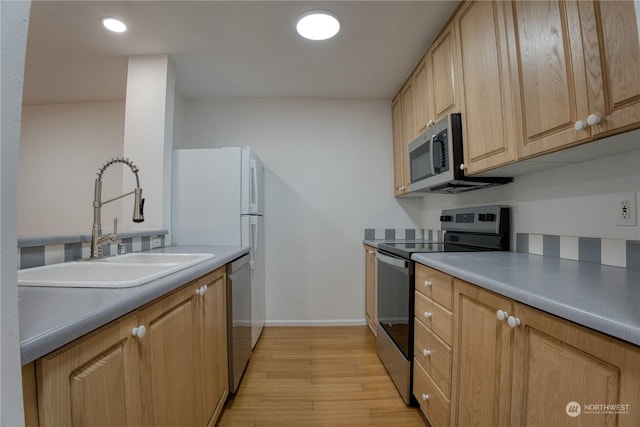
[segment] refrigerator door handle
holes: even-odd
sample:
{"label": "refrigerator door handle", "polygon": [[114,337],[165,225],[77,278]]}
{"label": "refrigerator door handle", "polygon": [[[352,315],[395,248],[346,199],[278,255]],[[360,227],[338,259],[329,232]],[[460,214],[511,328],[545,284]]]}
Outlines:
{"label": "refrigerator door handle", "polygon": [[250,169],[252,177],[252,186],[251,195],[252,199],[249,208],[249,213],[258,214],[258,199],[259,201],[258,187],[257,166],[255,160],[250,160]]}
{"label": "refrigerator door handle", "polygon": [[251,253],[250,251],[251,257],[249,263],[252,270],[256,269],[255,268],[256,260],[255,262],[256,257],[256,253],[258,244],[258,218],[255,216],[250,217],[251,249]]}

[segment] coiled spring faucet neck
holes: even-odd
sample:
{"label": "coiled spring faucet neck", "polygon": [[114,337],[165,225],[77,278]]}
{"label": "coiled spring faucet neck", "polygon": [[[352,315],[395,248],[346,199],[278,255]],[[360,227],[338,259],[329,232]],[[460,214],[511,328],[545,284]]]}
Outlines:
{"label": "coiled spring faucet neck", "polygon": [[[117,157],[106,162],[98,171],[94,187],[94,199],[93,204],[94,214],[92,231],[91,254],[91,258],[97,258],[103,255],[102,246],[108,243],[113,243],[116,241],[115,228],[113,233],[102,236],[101,223],[101,207],[106,204],[134,193],[134,199],[133,222],[139,223],[144,221],[143,209],[144,205],[144,201],[138,175],[139,170],[135,164],[130,160],[125,158]],[[101,193],[102,189],[102,177],[106,169],[116,163],[121,163],[129,166],[136,179],[136,186],[133,191],[123,194],[119,196],[103,202]]]}
{"label": "coiled spring faucet neck", "polygon": [[112,165],[116,163],[122,163],[130,167],[131,171],[134,173],[136,180],[136,187],[140,188],[139,178],[138,174],[139,170],[137,166],[130,160],[125,158],[117,157],[108,161],[101,167],[99,169],[97,173],[98,177],[97,179],[101,181],[102,180],[102,176],[107,168]]}

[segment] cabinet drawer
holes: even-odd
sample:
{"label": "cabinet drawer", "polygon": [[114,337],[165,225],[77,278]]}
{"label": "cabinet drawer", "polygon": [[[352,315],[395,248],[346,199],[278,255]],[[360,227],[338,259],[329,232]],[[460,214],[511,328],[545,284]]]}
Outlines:
{"label": "cabinet drawer", "polygon": [[413,393],[420,405],[420,408],[430,422],[433,427],[449,426],[450,408],[450,401],[442,394],[429,375],[419,363],[414,363],[414,376]]}
{"label": "cabinet drawer", "polygon": [[451,347],[452,337],[452,313],[443,307],[437,304],[417,291],[415,294],[415,317],[419,319],[446,343]]}
{"label": "cabinet drawer", "polygon": [[415,356],[414,360],[419,362],[423,368],[427,371],[442,393],[448,398],[450,398],[451,370],[452,354],[451,348],[424,326],[420,320],[416,319],[415,324],[415,337],[414,352]]}
{"label": "cabinet drawer", "polygon": [[415,277],[415,285],[416,291],[418,291],[442,305],[452,311],[453,303],[452,296],[453,278],[450,276],[437,270],[435,270],[420,264],[416,264]]}

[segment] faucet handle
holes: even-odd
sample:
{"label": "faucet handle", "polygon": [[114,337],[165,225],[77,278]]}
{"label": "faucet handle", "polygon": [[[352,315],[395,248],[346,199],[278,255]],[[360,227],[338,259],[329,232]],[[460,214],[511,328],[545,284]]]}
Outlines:
{"label": "faucet handle", "polygon": [[118,219],[116,216],[113,221],[114,223],[113,229],[113,233],[114,235],[118,233],[117,232]]}
{"label": "faucet handle", "polygon": [[142,196],[142,190],[139,186],[134,189],[134,201],[133,222],[140,223],[144,221],[144,214],[143,212],[145,199]]}

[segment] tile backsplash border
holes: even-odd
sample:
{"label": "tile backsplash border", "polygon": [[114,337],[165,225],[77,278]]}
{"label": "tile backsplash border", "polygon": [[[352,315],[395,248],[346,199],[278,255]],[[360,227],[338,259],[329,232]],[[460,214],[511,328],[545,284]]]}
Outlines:
{"label": "tile backsplash border", "polygon": [[[550,235],[534,233],[516,233],[515,247],[512,251],[598,264],[640,270],[640,240],[613,239],[585,237]],[[414,239],[435,240],[442,241],[443,230],[424,229],[377,228],[364,228],[364,240],[410,240]]]}
{"label": "tile backsplash border", "polygon": [[636,270],[640,270],[640,241],[631,240],[550,235],[531,233],[516,233],[516,252],[534,254],[546,256],[625,268]]}
{"label": "tile backsplash border", "polygon": [[442,240],[443,236],[443,230],[424,229],[404,228],[364,228],[364,240],[438,240]]}
{"label": "tile backsplash border", "polygon": [[[61,235],[53,236],[18,238],[18,269],[29,268],[78,260],[79,259],[86,259],[90,257],[91,235]],[[118,244],[126,244],[127,253],[138,252],[151,249],[151,239],[160,238],[161,248],[169,245],[168,230],[150,230],[148,231],[124,232],[119,235],[115,243],[102,247],[106,256],[117,253]]]}

